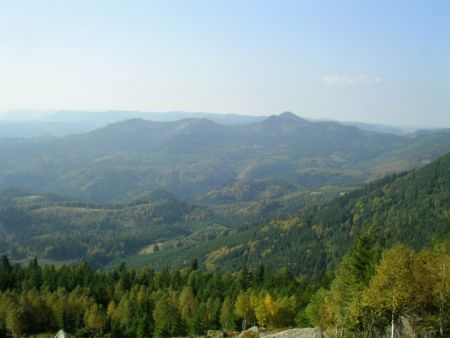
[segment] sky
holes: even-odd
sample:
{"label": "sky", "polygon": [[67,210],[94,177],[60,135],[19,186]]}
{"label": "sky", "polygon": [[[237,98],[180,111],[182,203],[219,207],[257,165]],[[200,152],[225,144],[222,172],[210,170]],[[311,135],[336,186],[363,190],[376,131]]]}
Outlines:
{"label": "sky", "polygon": [[413,125],[450,127],[450,1],[446,0],[353,0],[328,1],[276,0],[163,0],[159,1],[121,0],[30,0],[0,0],[0,111],[19,109],[55,110],[59,109],[86,110],[194,111],[256,115],[268,115],[289,110],[303,117],[403,125]]}

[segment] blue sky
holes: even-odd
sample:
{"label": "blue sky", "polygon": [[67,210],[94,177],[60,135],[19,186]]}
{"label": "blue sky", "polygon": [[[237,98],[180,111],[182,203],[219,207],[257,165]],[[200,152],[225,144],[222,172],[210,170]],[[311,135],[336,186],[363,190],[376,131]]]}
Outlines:
{"label": "blue sky", "polygon": [[178,110],[265,115],[289,110],[306,117],[399,124],[450,127],[450,0],[333,1],[241,0],[174,1],[69,0],[65,1],[0,1],[0,110],[23,109],[126,110],[160,111]]}

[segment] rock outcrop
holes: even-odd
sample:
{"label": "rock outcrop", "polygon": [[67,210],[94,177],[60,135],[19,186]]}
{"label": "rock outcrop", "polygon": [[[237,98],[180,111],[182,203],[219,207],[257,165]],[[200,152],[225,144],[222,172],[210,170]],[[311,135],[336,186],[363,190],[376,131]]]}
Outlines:
{"label": "rock outcrop", "polygon": [[56,335],[55,338],[71,338],[73,337],[69,334],[65,332],[63,331],[65,330],[59,330]]}
{"label": "rock outcrop", "polygon": [[224,332],[220,330],[208,330],[207,333],[207,337],[210,338],[223,338],[224,336]]}
{"label": "rock outcrop", "polygon": [[261,337],[268,338],[324,338],[323,332],[322,332],[320,328],[294,328],[296,329],[291,329],[283,331],[276,333],[270,333],[262,335],[261,336]]}
{"label": "rock outcrop", "polygon": [[239,334],[239,338],[259,338],[260,336],[260,331],[258,327],[256,326],[254,326],[250,328],[244,331],[243,331]]}

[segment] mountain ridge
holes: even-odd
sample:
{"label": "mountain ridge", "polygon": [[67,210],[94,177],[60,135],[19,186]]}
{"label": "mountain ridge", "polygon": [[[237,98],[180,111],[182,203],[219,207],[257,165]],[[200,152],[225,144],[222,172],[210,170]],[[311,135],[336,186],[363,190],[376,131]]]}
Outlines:
{"label": "mountain ridge", "polygon": [[[429,161],[450,150],[450,133],[442,132],[421,133],[413,138],[367,131],[333,122],[311,122],[289,113],[280,116],[270,117],[263,121],[244,125],[224,125],[205,119],[189,119],[167,122],[158,122],[141,119],[132,119],[114,123],[87,133],[54,139],[36,140],[0,140],[0,187],[28,187],[41,191],[53,192],[85,198],[98,202],[110,202],[119,201],[132,193],[144,190],[165,189],[182,198],[192,197],[240,180],[279,180],[295,185],[300,189],[317,187],[334,183],[356,185],[388,172],[409,169],[423,162]],[[385,166],[382,155],[391,154],[387,162],[390,167]],[[396,153],[403,162],[396,162]]]}

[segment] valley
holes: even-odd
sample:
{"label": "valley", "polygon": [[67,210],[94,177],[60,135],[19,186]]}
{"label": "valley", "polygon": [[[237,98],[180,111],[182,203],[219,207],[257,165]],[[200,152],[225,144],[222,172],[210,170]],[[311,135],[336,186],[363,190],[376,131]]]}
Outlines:
{"label": "valley", "polygon": [[[149,264],[158,268],[168,266],[180,268],[197,258],[206,269],[237,269],[247,264],[252,266],[263,258],[269,266],[285,266],[295,273],[319,273],[336,266],[354,239],[381,216],[369,207],[362,208],[372,211],[363,224],[357,222],[362,216],[355,214],[354,197],[374,193],[369,190],[391,181],[407,179],[394,176],[379,179],[383,176],[422,167],[450,150],[450,132],[446,130],[424,131],[403,135],[379,133],[331,122],[311,122],[288,112],[260,121],[234,125],[224,125],[205,119],[186,119],[177,121],[161,122],[133,119],[115,123],[87,133],[53,139],[0,139],[0,180],[2,205],[0,209],[0,251],[19,261],[36,256],[49,262],[86,260],[97,267],[113,267],[124,261],[136,268]],[[405,219],[389,216],[383,234],[378,230],[373,230],[386,245],[401,239],[419,249],[424,244],[417,239],[405,237],[404,229],[388,234],[386,229],[398,227]],[[427,227],[430,236],[446,235],[445,231]],[[441,224],[446,220],[430,218],[431,227]],[[293,262],[291,257],[304,257],[303,266]]]}

